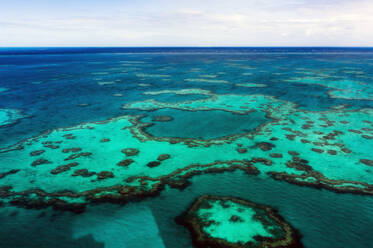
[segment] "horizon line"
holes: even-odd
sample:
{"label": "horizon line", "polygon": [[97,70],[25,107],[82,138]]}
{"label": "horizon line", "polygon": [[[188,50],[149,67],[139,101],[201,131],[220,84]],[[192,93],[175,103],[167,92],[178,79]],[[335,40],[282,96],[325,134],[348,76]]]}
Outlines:
{"label": "horizon line", "polygon": [[0,46],[0,49],[5,48],[373,48],[373,46]]}

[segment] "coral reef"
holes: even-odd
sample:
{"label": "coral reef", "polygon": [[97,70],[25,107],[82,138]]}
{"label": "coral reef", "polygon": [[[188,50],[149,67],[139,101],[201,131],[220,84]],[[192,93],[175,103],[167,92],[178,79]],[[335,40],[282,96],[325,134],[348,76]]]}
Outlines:
{"label": "coral reef", "polygon": [[80,163],[74,162],[72,163],[71,163],[64,165],[59,166],[52,170],[51,171],[50,173],[53,174],[58,174],[69,170],[73,167],[77,166]]}
{"label": "coral reef", "polygon": [[176,218],[176,222],[188,228],[192,235],[193,242],[196,247],[225,247],[229,248],[252,247],[302,247],[298,232],[292,227],[273,209],[267,206],[237,198],[231,197],[224,197],[205,195],[198,198],[186,212]]}
{"label": "coral reef", "polygon": [[134,156],[138,154],[139,152],[139,150],[134,148],[126,148],[122,150],[122,154],[123,153],[127,156]]}
{"label": "coral reef", "polygon": [[21,110],[13,109],[4,109],[0,108],[0,128],[3,127],[8,127],[16,124],[17,122],[26,117],[27,116],[23,114]]}
{"label": "coral reef", "polygon": [[126,159],[122,160],[116,164],[119,166],[124,166],[124,167],[128,166],[134,162],[134,160],[132,159]]}
{"label": "coral reef", "polygon": [[[45,207],[56,205],[60,208],[79,203],[79,207],[92,202],[124,202],[156,195],[167,186],[183,189],[189,185],[189,178],[201,174],[240,170],[259,177],[268,177],[303,186],[327,189],[335,192],[373,195],[373,182],[370,169],[373,159],[372,155],[367,147],[373,146],[373,140],[362,136],[373,136],[373,111],[369,109],[350,110],[341,108],[320,112],[299,109],[297,105],[271,97],[260,95],[216,95],[209,92],[209,98],[177,103],[165,103],[147,100],[124,105],[123,109],[143,110],[147,111],[167,108],[188,111],[199,111],[220,110],[242,115],[256,111],[263,111],[269,120],[253,131],[212,139],[203,139],[152,136],[144,131],[148,124],[140,121],[143,116],[122,116],[101,122],[84,123],[74,127],[56,129],[22,141],[12,146],[0,149],[0,161],[12,161],[11,165],[4,162],[3,171],[18,170],[13,175],[7,174],[1,181],[0,197],[3,204]],[[39,204],[33,203],[36,197]]]}
{"label": "coral reef", "polygon": [[160,154],[157,159],[157,160],[162,161],[169,159],[171,156],[168,154]]}

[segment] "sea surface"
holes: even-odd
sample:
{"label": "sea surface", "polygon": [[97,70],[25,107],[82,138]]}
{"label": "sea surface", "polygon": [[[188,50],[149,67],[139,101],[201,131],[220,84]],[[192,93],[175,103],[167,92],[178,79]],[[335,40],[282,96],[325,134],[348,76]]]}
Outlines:
{"label": "sea surface", "polygon": [[[181,142],[173,146],[168,139],[206,142],[215,141],[224,143],[218,153],[236,144],[232,143],[248,134],[256,134],[262,126],[268,125],[276,118],[258,110],[260,105],[244,112],[235,109],[235,99],[247,99],[255,106],[254,96],[263,97],[269,101],[265,106],[286,103],[291,109],[307,115],[324,113],[328,118],[336,111],[354,125],[373,118],[373,48],[0,48],[0,174],[12,168],[30,170],[35,168],[29,164],[23,165],[22,149],[13,151],[16,144],[31,143],[30,138],[49,134],[65,128],[94,123],[108,123],[124,116],[138,116],[138,122],[152,124],[142,129],[151,141],[142,140],[137,147],[142,155],[158,149],[171,154],[170,167],[173,158],[177,156],[178,166],[220,161],[213,144],[207,145],[206,152],[197,153],[204,145],[183,149]],[[175,223],[174,218],[186,210],[196,198],[205,194],[237,197],[272,207],[301,234],[304,246],[309,248],[348,247],[373,247],[373,187],[366,193],[337,192],[325,187],[303,186],[265,176],[249,175],[240,170],[217,173],[207,173],[189,178],[190,184],[182,190],[166,186],[158,195],[123,204],[87,202],[85,211],[79,214],[47,208],[33,209],[13,205],[5,199],[0,208],[0,247],[9,248],[79,247],[132,248],[152,247],[183,248],[193,247],[189,230]],[[354,170],[348,156],[373,160],[370,129],[366,127],[366,138],[349,135],[345,142],[353,151],[339,160],[338,174],[333,172],[333,166],[325,165],[327,169],[320,169],[324,164],[311,164],[325,153],[303,154],[310,157],[311,166],[333,179],[373,184],[373,167],[359,163]],[[19,191],[40,188],[37,183],[43,175],[46,164],[35,167],[42,172],[17,173],[0,178],[0,187],[10,185]],[[64,186],[67,190],[90,189],[96,182],[64,180],[58,178],[41,183],[47,192]],[[107,163],[94,164],[93,170],[98,172],[100,166],[111,172],[112,148],[100,148],[100,154],[107,156]],[[242,159],[233,156],[250,156],[253,147],[248,146],[245,154],[232,155],[232,159]],[[111,178],[98,182],[97,186],[111,186]],[[132,172],[131,176],[146,174],[145,170]],[[112,129],[108,127],[102,132],[109,137]],[[285,163],[279,162],[275,168],[286,168]],[[361,119],[355,119],[353,113],[361,113]],[[322,127],[314,126],[313,131],[323,131]],[[263,167],[260,174],[265,174],[269,167]],[[218,107],[212,104],[220,103],[224,97],[224,104]],[[172,118],[159,121],[158,116]],[[123,139],[123,144],[136,144]],[[291,127],[298,128],[296,119]],[[144,147],[152,141],[152,148]],[[157,176],[167,172],[159,170]],[[227,159],[232,152],[227,150]]]}

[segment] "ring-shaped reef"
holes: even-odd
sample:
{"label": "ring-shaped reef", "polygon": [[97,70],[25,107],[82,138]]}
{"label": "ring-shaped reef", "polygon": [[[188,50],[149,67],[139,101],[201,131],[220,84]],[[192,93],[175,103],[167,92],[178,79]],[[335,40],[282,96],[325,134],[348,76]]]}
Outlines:
{"label": "ring-shaped reef", "polygon": [[295,247],[303,247],[300,241],[300,237],[297,231],[289,224],[273,209],[268,206],[262,205],[249,201],[237,198],[205,195],[197,199],[186,212],[176,218],[176,222],[188,228],[192,235],[192,239],[195,246],[200,248],[211,247],[241,248],[280,247],[284,248]]}
{"label": "ring-shaped reef", "polygon": [[200,111],[187,111],[186,110],[168,109],[161,109],[148,112],[146,117],[143,118],[139,121],[150,124],[143,130],[150,135],[156,137],[188,138],[205,140],[208,139],[214,139],[231,136],[231,135],[242,134],[254,131],[268,121],[272,120],[266,117],[265,112],[258,111],[254,111],[244,114],[237,114],[225,111],[218,110]]}

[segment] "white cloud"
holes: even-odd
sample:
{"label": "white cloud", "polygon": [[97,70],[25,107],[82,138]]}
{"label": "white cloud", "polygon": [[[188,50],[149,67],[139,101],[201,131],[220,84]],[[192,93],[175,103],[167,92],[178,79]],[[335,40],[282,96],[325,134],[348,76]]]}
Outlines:
{"label": "white cloud", "polygon": [[350,1],[342,0],[306,0],[300,1],[286,0],[282,1],[272,0],[257,0],[245,1],[241,0],[221,1],[198,1],[194,0],[184,1],[159,0],[161,1],[140,1],[133,5],[123,4],[119,2],[111,7],[100,7],[81,6],[74,11],[70,9],[51,10],[49,14],[45,9],[41,13],[29,11],[21,15],[2,9],[0,15],[0,46],[105,46],[189,46],[199,45],[234,46],[290,46],[294,45],[355,46],[370,46],[373,39],[373,2],[365,0]]}

